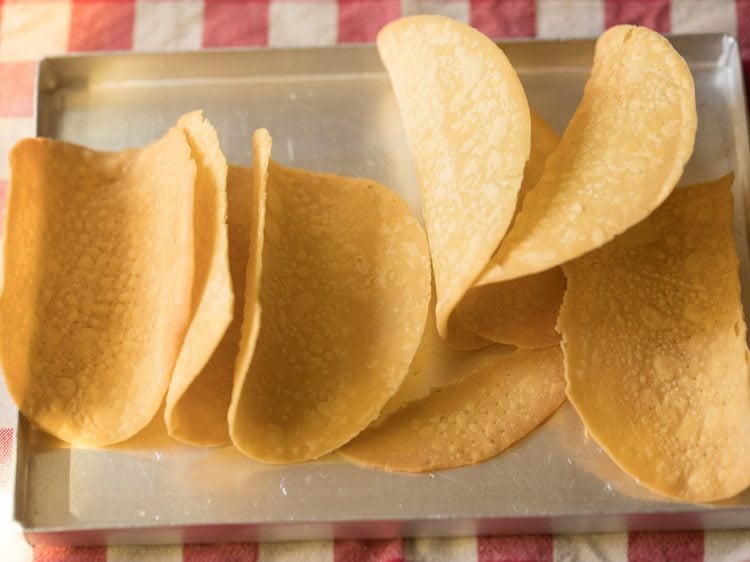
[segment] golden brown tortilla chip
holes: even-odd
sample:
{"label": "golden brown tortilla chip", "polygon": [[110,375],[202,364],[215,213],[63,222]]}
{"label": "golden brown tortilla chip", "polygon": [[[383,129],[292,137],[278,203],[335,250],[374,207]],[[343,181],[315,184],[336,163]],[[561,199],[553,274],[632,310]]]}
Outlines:
{"label": "golden brown tortilla chip", "polygon": [[190,147],[181,127],[173,128],[160,140],[143,149],[115,153],[97,152],[66,143],[44,139],[21,140],[10,153],[11,173],[6,228],[3,289],[0,299],[0,350],[7,387],[19,408],[33,423],[59,438],[76,445],[101,446],[127,439],[149,423],[162,402],[189,320],[193,262],[193,214],[195,166],[190,157]]}
{"label": "golden brown tortilla chip", "polygon": [[717,181],[676,190],[668,200],[647,219],[603,247],[564,266],[569,282],[559,320],[566,360],[567,394],[591,434],[622,468],[646,486],[666,496],[689,501],[712,501],[734,496],[750,484],[750,397],[745,324],[741,302],[737,255],[732,234],[731,175]]}
{"label": "golden brown tortilla chip", "polygon": [[462,378],[458,382],[438,389],[427,397],[408,404],[397,411],[377,427],[367,430],[338,452],[346,458],[357,463],[393,471],[420,472],[458,467],[479,462],[495,456],[523,437],[555,411],[565,399],[562,355],[558,346],[539,350],[520,350],[509,356],[504,349],[493,348],[472,354],[473,358],[461,363]]}
{"label": "golden brown tortilla chip", "polygon": [[395,393],[404,378],[422,336],[431,292],[428,248],[424,233],[404,202],[395,193],[372,181],[284,168],[271,161],[269,165],[265,236],[263,245],[260,302],[263,313],[257,344],[249,366],[237,374],[230,417],[230,431],[234,445],[247,456],[272,463],[304,461],[324,455],[350,440],[376,418],[386,401]]}
{"label": "golden brown tortilla chip", "polygon": [[233,316],[233,298],[228,259],[227,218],[227,162],[221,150],[216,132],[199,110],[182,117],[177,123],[185,132],[197,170],[195,186],[194,217],[195,270],[192,291],[191,321],[177,360],[166,398],[165,421],[170,436],[186,443],[200,445],[216,445],[228,442],[226,414],[233,367],[224,370],[225,365],[211,360]]}
{"label": "golden brown tortilla chip", "polygon": [[425,223],[429,239],[437,293],[436,318],[439,333],[445,338],[448,333],[448,319],[458,302],[490,260],[511,223],[530,146],[530,121],[528,104],[519,79],[503,52],[488,38],[477,30],[453,20],[438,16],[415,16],[401,19],[385,26],[377,37],[378,50],[391,79],[420,185]]}
{"label": "golden brown tortilla chip", "polygon": [[478,280],[479,285],[513,279],[549,269],[601,246],[651,213],[671,192],[692,152],[697,122],[693,79],[687,65],[665,38],[648,29],[624,25],[609,28],[597,42],[593,67],[581,102],[564,133],[559,146],[547,160],[541,179],[525,198],[523,207],[488,268]]}
{"label": "golden brown tortilla chip", "polygon": [[[556,267],[549,270],[505,282],[473,287],[463,297],[449,321],[449,326],[458,318],[465,329],[488,341],[500,342],[526,348],[541,348],[558,344],[560,339],[555,327],[565,288],[565,280],[561,269]],[[524,197],[542,176],[545,161],[559,144],[559,136],[539,115],[531,110],[531,146],[530,157],[526,165],[517,207],[522,208]],[[449,341],[453,342],[449,329]]]}

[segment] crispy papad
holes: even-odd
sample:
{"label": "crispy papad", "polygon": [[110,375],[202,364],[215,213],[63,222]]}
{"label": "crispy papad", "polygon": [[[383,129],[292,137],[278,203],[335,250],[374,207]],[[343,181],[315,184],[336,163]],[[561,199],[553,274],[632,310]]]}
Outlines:
{"label": "crispy papad", "polygon": [[[560,339],[555,327],[565,288],[564,276],[559,266],[548,270],[509,281],[473,287],[463,296],[449,322],[449,340],[455,348],[468,348],[450,334],[450,326],[459,320],[466,331],[486,342],[500,342],[524,348],[541,348],[558,344]],[[524,198],[542,176],[546,159],[558,146],[560,137],[537,113],[531,110],[531,148],[519,194],[518,208],[522,207]]]}
{"label": "crispy papad", "polygon": [[185,132],[197,170],[193,216],[195,264],[192,291],[191,321],[177,360],[166,398],[165,422],[170,436],[186,443],[198,445],[217,445],[229,442],[226,420],[226,415],[234,361],[228,371],[223,361],[211,360],[232,319],[233,313],[233,294],[229,267],[227,223],[227,164],[219,144],[217,133],[199,110],[183,116],[177,123]]}
{"label": "crispy papad", "polygon": [[162,139],[143,149],[118,152],[98,152],[64,142],[45,139],[22,139],[10,153],[11,173],[4,246],[4,275],[0,309],[0,353],[8,390],[23,414],[40,428],[65,441],[78,446],[102,446],[125,440],[147,425],[161,406],[190,317],[193,270],[193,211],[196,170],[182,126],[171,128]]}
{"label": "crispy papad", "polygon": [[686,63],[663,36],[644,28],[625,25],[610,28],[597,41],[591,76],[586,84],[582,100],[564,133],[560,144],[547,160],[541,179],[525,197],[522,208],[487,269],[476,282],[483,285],[517,278],[554,267],[599,247],[647,216],[666,199],[678,181],[693,149],[697,121],[693,80]]}
{"label": "crispy papad", "polygon": [[390,23],[381,30],[377,39],[378,50],[389,75],[398,104],[420,187],[424,220],[429,240],[437,293],[436,316],[438,332],[447,338],[449,318],[458,302],[486,266],[511,224],[530,146],[530,121],[528,104],[522,85],[504,53],[489,38],[469,26],[441,16],[412,16]]}
{"label": "crispy papad", "polygon": [[662,494],[685,501],[712,501],[734,496],[750,484],[750,395],[746,338],[735,244],[732,234],[732,175],[716,181],[675,190],[669,199],[647,219],[599,249],[563,266],[569,284],[559,319],[566,364],[567,394],[589,432],[620,466],[646,486]]}
{"label": "crispy papad", "polygon": [[428,396],[405,405],[377,426],[367,430],[338,452],[347,459],[360,464],[392,471],[419,472],[453,468],[480,462],[495,456],[526,435],[554,412],[565,399],[562,355],[559,346],[536,350],[519,350],[511,355],[501,346],[472,353],[467,359],[457,364],[461,377],[458,382],[437,389]]}
{"label": "crispy papad", "polygon": [[372,422],[403,381],[422,336],[431,294],[429,256],[425,234],[405,204],[394,192],[372,181],[286,168],[270,161],[259,302],[263,312],[256,348],[247,368],[239,364],[229,424],[234,445],[251,458],[273,463],[297,462],[317,458],[343,445]]}

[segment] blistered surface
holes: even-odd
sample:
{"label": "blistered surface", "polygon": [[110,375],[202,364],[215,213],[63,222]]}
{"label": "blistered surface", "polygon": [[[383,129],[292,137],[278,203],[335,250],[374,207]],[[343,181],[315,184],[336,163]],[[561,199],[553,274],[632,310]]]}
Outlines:
{"label": "blistered surface", "polygon": [[403,407],[377,427],[369,429],[341,450],[343,457],[364,465],[395,471],[418,472],[459,467],[483,461],[498,454],[534,429],[565,400],[562,352],[558,346],[539,350],[521,350],[509,356],[503,348],[485,350],[459,363],[460,381],[436,390],[428,396]]}
{"label": "blistered surface", "polygon": [[650,30],[628,26],[617,26],[604,33],[598,41],[591,77],[587,83],[582,100],[564,133],[559,146],[548,158],[540,182],[526,195],[520,212],[481,280],[482,284],[517,278],[556,266],[601,246],[632,225],[641,221],[667,197],[677,183],[692,153],[697,125],[694,82],[687,64],[665,38]]}
{"label": "blistered surface", "polygon": [[371,180],[350,178],[281,167],[270,163],[260,291],[261,321],[257,344],[240,390],[235,388],[231,437],[236,446],[251,457],[272,462],[291,462],[318,458],[351,439],[374,419],[404,379],[424,329],[431,292],[429,257],[425,233],[405,203],[394,192]]}
{"label": "blistered surface", "polygon": [[423,214],[429,239],[437,293],[436,316],[439,333],[445,338],[448,333],[448,319],[456,305],[487,263],[505,234],[515,213],[517,197],[530,147],[530,120],[528,102],[516,73],[501,50],[480,32],[456,21],[436,16],[417,16],[400,20],[385,27],[378,36],[378,48],[389,74],[399,106],[421,190]]}
{"label": "blistered surface", "polygon": [[195,171],[186,137],[180,128],[173,128],[159,141],[139,151],[99,153],[71,144],[43,139],[22,140],[11,152],[12,173],[4,251],[4,284],[0,307],[0,341],[6,382],[16,404],[35,423],[64,440],[81,445],[104,445],[124,440],[145,426],[160,407],[189,318],[193,263],[192,216]]}
{"label": "blistered surface", "polygon": [[563,267],[569,282],[560,319],[566,358],[569,397],[591,433],[623,468],[647,486],[667,495],[691,501],[710,501],[733,496],[750,484],[750,395],[745,324],[740,296],[738,261],[731,233],[732,201],[730,189],[732,177],[715,182],[678,189],[654,214],[607,245]]}

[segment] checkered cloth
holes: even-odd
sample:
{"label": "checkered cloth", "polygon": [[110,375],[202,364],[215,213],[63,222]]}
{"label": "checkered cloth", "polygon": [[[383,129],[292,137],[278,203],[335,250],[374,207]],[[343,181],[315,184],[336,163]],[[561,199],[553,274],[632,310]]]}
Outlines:
{"label": "checkered cloth", "polygon": [[[236,46],[314,46],[373,41],[378,30],[387,22],[403,15],[419,13],[441,13],[469,23],[492,37],[560,37],[595,36],[611,25],[627,22],[644,25],[664,33],[726,32],[739,37],[746,76],[750,76],[750,0],[240,0],[0,0],[0,152],[6,153],[17,138],[34,134],[33,97],[35,64],[42,56],[80,51],[123,50],[160,51]],[[9,521],[13,494],[10,488],[16,411],[0,382],[0,560],[76,561],[89,562],[110,560],[259,561],[441,561],[578,560],[595,559],[636,561],[667,560],[693,561],[712,560],[750,560],[750,532],[623,533],[610,535],[578,535],[365,541],[332,541],[274,544],[238,544],[153,547],[29,548]],[[4,202],[8,171],[4,157],[0,162],[0,203]]]}

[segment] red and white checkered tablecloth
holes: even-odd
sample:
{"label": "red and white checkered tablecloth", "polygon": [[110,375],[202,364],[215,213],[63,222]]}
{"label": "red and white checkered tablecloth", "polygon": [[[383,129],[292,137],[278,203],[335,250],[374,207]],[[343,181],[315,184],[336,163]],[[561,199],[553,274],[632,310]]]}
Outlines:
{"label": "red and white checkered tablecloth", "polygon": [[[746,76],[750,76],[750,0],[255,0],[0,0],[0,152],[6,154],[16,139],[34,134],[33,96],[36,61],[43,56],[78,51],[127,50],[156,51],[238,46],[306,46],[373,41],[378,30],[387,22],[403,15],[419,13],[441,13],[469,23],[492,37],[558,37],[595,36],[611,25],[627,22],[644,25],[665,33],[702,32],[727,32],[739,38]],[[750,560],[750,532],[625,533],[604,535],[563,535],[367,541],[324,541],[320,542],[168,546],[150,547],[30,548],[11,524],[13,449],[16,411],[0,381],[0,562],[19,560],[52,561],[221,561],[225,560],[262,561],[417,561],[604,560],[653,561]],[[8,171],[5,157],[0,160],[0,205],[4,202]]]}

